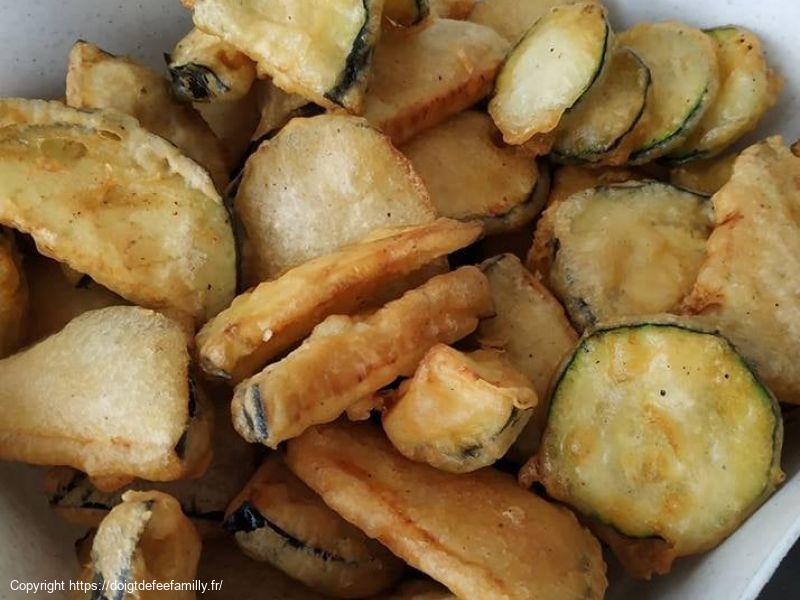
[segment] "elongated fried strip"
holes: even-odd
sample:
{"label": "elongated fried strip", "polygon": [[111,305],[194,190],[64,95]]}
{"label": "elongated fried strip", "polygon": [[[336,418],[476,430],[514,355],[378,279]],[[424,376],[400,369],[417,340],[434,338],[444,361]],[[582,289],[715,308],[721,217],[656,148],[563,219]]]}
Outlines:
{"label": "elongated fried strip", "polygon": [[285,358],[237,386],[232,405],[233,425],[246,440],[275,447],[283,440],[297,436],[310,426],[335,420],[352,404],[394,381],[398,377],[411,375],[427,350],[437,343],[453,343],[476,329],[479,318],[489,315],[492,308],[487,279],[476,267],[464,267],[456,271],[436,277],[370,315],[357,317],[331,316],[321,323],[301,346]]}
{"label": "elongated fried strip", "polygon": [[208,464],[210,414],[193,392],[189,373],[188,335],[179,324],[158,313],[138,307],[112,307],[86,313],[75,319],[60,332],[27,349],[0,362],[0,458],[37,464],[74,466],[93,477],[139,477],[159,481],[199,475]]}
{"label": "elongated fried strip", "polygon": [[204,326],[197,336],[197,344],[203,369],[209,374],[230,378],[237,382],[253,373],[268,361],[304,337],[327,316],[334,314],[349,314],[360,308],[386,284],[413,272],[434,260],[473,242],[482,233],[479,223],[461,223],[447,219],[440,219],[432,223],[397,230],[380,239],[353,244],[298,266],[273,281],[265,282],[236,298],[230,307]]}
{"label": "elongated fried strip", "polygon": [[800,158],[794,156],[779,137],[772,137],[743,151],[736,160],[731,178],[713,197],[715,227],[707,242],[705,256],[692,291],[684,301],[684,312],[701,315],[705,322],[720,330],[752,364],[781,402],[800,403],[800,318],[800,297],[797,292],[797,283],[800,272],[800,197],[797,192],[800,179]]}
{"label": "elongated fried strip", "polygon": [[460,598],[561,600],[565,598],[601,599],[606,586],[605,569],[599,543],[566,509],[553,505],[519,487],[511,476],[489,469],[457,476],[403,458],[373,426],[342,423],[312,429],[287,444],[287,463],[329,506],[416,568],[445,584]]}
{"label": "elongated fried strip", "polygon": [[77,108],[114,109],[135,117],[143,127],[175,144],[185,155],[194,160],[209,172],[218,190],[222,192],[228,184],[227,159],[222,144],[199,114],[189,105],[180,103],[172,97],[168,81],[158,74],[126,57],[117,57],[102,50],[97,46],[80,40],[72,48],[69,57],[66,85],[67,105]]}
{"label": "elongated fried strip", "polygon": [[26,323],[25,316],[28,310],[29,297],[27,280],[23,271],[20,257],[17,251],[12,232],[0,228],[0,359],[16,350],[23,338]]}
{"label": "elongated fried strip", "polygon": [[168,142],[142,128],[134,118],[112,111],[84,111],[41,100],[1,99],[0,104],[0,222],[32,235],[40,252],[64,262],[132,302],[152,308],[174,308],[203,321],[228,305],[234,294],[236,274],[234,241],[229,216],[207,173]]}
{"label": "elongated fried strip", "polygon": [[[172,600],[194,600],[195,592],[187,587],[195,579],[201,548],[199,535],[189,519],[183,514],[177,501],[169,495],[155,491],[143,492],[127,492],[123,497],[123,502],[111,512],[101,524],[92,542],[91,561],[84,567],[81,577],[84,581],[107,586],[93,592],[88,591],[85,596],[98,600],[168,597]],[[188,589],[172,589],[164,594],[150,593],[133,595],[121,590],[135,583],[151,583],[155,581],[164,584],[183,583]]]}

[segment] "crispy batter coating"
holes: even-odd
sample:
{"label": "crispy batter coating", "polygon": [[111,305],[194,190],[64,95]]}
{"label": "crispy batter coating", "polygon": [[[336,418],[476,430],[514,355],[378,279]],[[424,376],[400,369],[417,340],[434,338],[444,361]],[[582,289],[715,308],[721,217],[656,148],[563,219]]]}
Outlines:
{"label": "crispy batter coating", "polygon": [[22,267],[22,262],[13,237],[13,233],[0,227],[0,359],[16,350],[22,341],[27,328],[26,317],[29,312],[29,288],[26,275]]}

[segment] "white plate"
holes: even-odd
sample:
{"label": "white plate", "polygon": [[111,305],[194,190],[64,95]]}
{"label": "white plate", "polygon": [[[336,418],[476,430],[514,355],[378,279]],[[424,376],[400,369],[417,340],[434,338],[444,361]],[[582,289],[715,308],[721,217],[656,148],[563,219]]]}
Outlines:
{"label": "white plate", "polygon": [[[0,96],[62,97],[67,51],[78,37],[89,40],[112,52],[129,54],[153,67],[163,69],[163,56],[190,27],[190,19],[177,0],[147,0],[140,2],[97,0],[0,0]],[[788,479],[778,493],[721,546],[704,556],[678,561],[672,573],[647,584],[629,581],[612,566],[610,598],[637,598],[727,600],[755,598],[800,533],[800,427],[787,423],[783,464]],[[645,20],[679,19],[701,27],[738,23],[756,31],[764,41],[770,60],[787,80],[779,105],[766,120],[759,134],[782,133],[791,141],[800,136],[800,112],[795,111],[800,93],[800,72],[797,67],[797,28],[800,24],[800,0],[606,0],[617,28]],[[38,486],[38,469],[0,463],[0,599],[22,597],[8,587],[13,578],[21,581],[68,580],[78,573],[72,543],[81,531],[60,522],[49,510]]]}

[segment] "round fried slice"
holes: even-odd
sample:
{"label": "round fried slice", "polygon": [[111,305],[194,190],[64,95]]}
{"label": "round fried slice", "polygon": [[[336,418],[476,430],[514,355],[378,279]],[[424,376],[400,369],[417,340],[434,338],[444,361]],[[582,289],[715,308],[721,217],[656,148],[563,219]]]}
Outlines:
{"label": "round fried slice", "polygon": [[22,262],[14,241],[13,232],[0,227],[0,359],[18,349],[24,335],[29,302],[29,290],[26,276],[22,268]]}
{"label": "round fried slice", "polygon": [[236,213],[242,225],[245,278],[250,285],[275,277],[284,270],[358,240],[376,228],[424,223],[434,219],[435,212],[421,179],[416,175],[408,160],[397,151],[386,138],[361,118],[330,114],[306,119],[294,119],[274,138],[263,143],[247,162],[234,204]]}
{"label": "round fried slice", "polygon": [[552,392],[549,421],[538,454],[522,472],[523,481],[540,480],[551,496],[614,528],[620,534],[633,538],[662,537],[678,557],[711,549],[736,529],[773,491],[782,478],[779,462],[783,435],[779,405],[727,340],[672,317],[606,326],[588,333],[565,365]]}
{"label": "round fried slice", "polygon": [[383,415],[383,428],[392,443],[404,456],[452,473],[465,473],[490,465],[503,456],[527,423],[537,402],[537,395],[529,379],[512,367],[498,350],[480,350],[465,354],[441,343],[429,349],[412,378],[402,384],[396,400]]}
{"label": "round fried slice", "polygon": [[706,253],[693,290],[684,303],[684,311],[700,315],[706,322],[718,328],[735,343],[782,402],[800,403],[800,364],[797,359],[800,354],[800,298],[797,291],[797,282],[800,275],[800,197],[797,190],[800,177],[800,158],[793,155],[780,138],[772,137],[743,151],[735,163],[731,180],[712,198],[715,214],[715,227],[706,246]]}
{"label": "round fried slice", "polygon": [[734,153],[718,156],[704,160],[693,161],[670,169],[669,180],[672,185],[703,196],[711,197],[729,181],[733,171],[734,164],[738,155]]}
{"label": "round fried slice", "polygon": [[619,35],[619,43],[630,48],[643,60],[650,70],[652,80],[649,95],[643,116],[632,133],[636,141],[629,159],[633,163],[640,164],[666,154],[680,145],[708,111],[717,95],[719,84],[719,66],[714,42],[702,31],[678,22],[641,23]]}
{"label": "round fried slice", "polygon": [[321,499],[286,467],[279,455],[273,453],[265,461],[238,497],[231,503],[226,520],[226,528],[233,533],[238,544],[247,555],[257,560],[268,562],[313,589],[340,598],[361,598],[386,590],[398,580],[404,567],[402,562],[376,541],[372,540],[329,508]]}
{"label": "round fried slice", "polygon": [[[690,289],[699,270],[711,224],[710,208],[704,198],[659,182],[648,181],[593,188],[574,195],[547,210],[546,218],[552,225],[552,241],[537,240],[535,245],[555,248],[548,278],[551,289],[560,297],[576,327],[581,330],[598,322],[618,317],[668,312],[676,309]],[[547,228],[543,227],[536,234],[546,235]]]}
{"label": "round fried slice", "polygon": [[482,219],[489,234],[523,226],[535,216],[535,210],[526,210],[526,205],[533,201],[538,179],[537,162],[517,148],[503,145],[499,132],[486,114],[475,111],[466,111],[418,135],[410,142],[401,147],[401,151],[406,155],[427,186],[438,213],[443,216],[461,220]]}
{"label": "round fried slice", "polygon": [[[555,6],[573,3],[577,0],[482,0],[474,7],[469,16],[469,20],[492,28],[513,45],[517,44],[534,24]],[[592,1],[599,4],[599,0]]]}
{"label": "round fried slice", "polygon": [[714,156],[745,134],[753,129],[767,110],[775,104],[782,85],[781,79],[768,67],[760,40],[754,33],[737,26],[725,26],[705,31],[715,42],[720,71],[720,88],[716,98],[702,119],[685,142],[670,155],[674,160],[683,161]]}

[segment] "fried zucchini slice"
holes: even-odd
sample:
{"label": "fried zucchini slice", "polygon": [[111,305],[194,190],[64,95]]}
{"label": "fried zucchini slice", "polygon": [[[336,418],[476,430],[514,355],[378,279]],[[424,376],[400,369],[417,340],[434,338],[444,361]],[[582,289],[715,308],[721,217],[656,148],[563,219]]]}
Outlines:
{"label": "fried zucchini slice", "polygon": [[272,139],[263,143],[247,162],[233,205],[242,227],[245,279],[250,286],[273,278],[287,269],[332,251],[343,245],[357,241],[376,228],[419,224],[434,220],[435,212],[424,185],[404,156],[392,146],[388,139],[359,118],[341,115],[322,115],[306,119],[294,119]]}
{"label": "fried zucchini slice", "polygon": [[219,37],[208,34],[194,27],[188,34],[177,43],[171,55],[165,55],[170,75],[172,91],[175,97],[184,102],[209,102],[238,100],[248,93],[256,77],[255,63],[247,56]]}
{"label": "fried zucchini slice", "polygon": [[193,392],[189,374],[188,335],[179,324],[158,313],[138,307],[111,307],[83,314],[72,321],[60,332],[17,354],[0,361],[0,458],[39,464],[72,466],[94,477],[140,477],[156,481],[170,480],[201,474],[209,460],[210,414]]}
{"label": "fried zucchini slice", "polygon": [[735,152],[727,155],[717,156],[709,159],[693,161],[670,169],[669,176],[670,183],[675,186],[703,196],[711,197],[729,181],[733,171],[734,164],[738,156]]}
{"label": "fried zucchini slice", "polygon": [[422,133],[400,148],[422,178],[440,215],[461,220],[480,219],[484,222],[488,234],[497,233],[511,227],[520,227],[531,221],[540,207],[530,207],[537,186],[538,170],[536,162],[517,148],[504,146],[500,139],[500,135],[487,115],[476,111],[465,111]]}
{"label": "fried zucchini slice", "polygon": [[396,398],[382,416],[383,428],[395,448],[406,457],[452,473],[467,473],[492,464],[504,455],[529,420],[538,399],[530,380],[510,365],[499,351],[482,349],[466,354],[444,344],[437,344],[426,353],[411,379],[402,383]]}
{"label": "fried zucchini slice", "polygon": [[216,600],[264,600],[265,590],[269,590],[270,597],[279,600],[329,600],[329,597],[318,593],[304,586],[281,571],[264,562],[254,560],[242,553],[233,538],[227,537],[204,541],[198,569],[198,579],[202,581],[211,581],[224,582],[220,590],[208,590],[205,595]]}
{"label": "fried zucchini slice", "polygon": [[660,182],[646,181],[594,188],[574,195],[547,210],[544,218],[552,223],[552,241],[538,240],[537,245],[555,248],[548,276],[549,287],[561,298],[574,325],[580,330],[609,319],[674,311],[691,288],[703,260],[706,240],[710,234],[712,217],[707,201],[702,197]]}
{"label": "fried zucchini slice", "polygon": [[482,234],[479,223],[461,223],[447,219],[440,219],[431,223],[392,231],[388,236],[343,247],[333,253],[316,258],[290,270],[275,280],[265,282],[235,298],[231,306],[206,324],[196,337],[201,366],[209,374],[238,382],[260,369],[268,362],[308,335],[315,326],[331,315],[352,313],[365,307],[388,283],[402,279],[435,260],[475,241]]}
{"label": "fried zucchini slice", "polygon": [[515,441],[509,453],[509,458],[520,463],[530,457],[536,450],[547,419],[549,385],[561,361],[573,348],[578,336],[571,326],[560,303],[553,296],[521,263],[518,258],[508,253],[484,261],[480,267],[488,279],[495,310],[493,317],[481,321],[477,331],[477,338],[481,346],[504,351],[508,362],[531,381],[539,400],[538,404],[533,408],[530,420]]}
{"label": "fried zucchini slice", "polygon": [[720,82],[720,72],[715,45],[712,39],[700,30],[675,21],[654,23],[640,23],[619,35],[619,44],[630,48],[647,64],[651,74],[651,86],[644,113],[632,134],[636,141],[630,155],[630,163],[637,164],[647,162],[669,153],[683,143],[709,110],[717,96]]}
{"label": "fried zucchini slice", "polygon": [[613,36],[602,5],[585,2],[554,7],[535,24],[509,55],[498,76],[493,97],[489,104],[489,112],[507,144],[520,145],[554,131],[565,113],[578,102],[601,74],[607,61]]}
{"label": "fried zucchini slice", "polygon": [[159,74],[125,57],[114,56],[87,42],[80,41],[73,45],[69,55],[66,83],[66,101],[69,106],[81,109],[114,109],[135,117],[144,128],[171,142],[187,156],[207,170],[219,191],[223,192],[228,182],[226,153],[222,144],[202,118],[191,106],[180,103],[173,98],[168,82]]}
{"label": "fried zucchini slice", "polygon": [[287,445],[287,463],[294,472],[322,497],[325,503],[372,538],[377,539],[406,562],[447,586],[459,598],[502,598],[528,600],[533,595],[544,600],[570,598],[601,599],[606,585],[604,564],[599,543],[566,509],[552,504],[521,488],[512,477],[490,468],[460,475],[443,472],[424,464],[413,462],[400,455],[380,432],[370,424],[339,423],[311,429]]}
{"label": "fried zucchini slice", "polygon": [[168,482],[156,482],[137,480],[117,490],[105,492],[97,488],[85,474],[67,467],[55,467],[46,472],[44,487],[50,506],[58,516],[69,522],[88,527],[96,527],[109,511],[121,502],[122,495],[127,491],[157,490],[169,494],[178,500],[184,513],[192,520],[203,538],[223,535],[222,521],[228,505],[241,490],[258,467],[258,448],[245,442],[234,430],[228,416],[229,403],[226,397],[225,402],[214,403],[216,410],[212,440],[213,455],[208,467],[201,477]]}
{"label": "fried zucchini slice", "polygon": [[335,0],[313,5],[303,0],[199,0],[194,4],[194,25],[207,33],[218,36],[255,60],[260,76],[270,76],[275,84],[290,93],[297,93],[326,108],[343,108],[354,113],[361,112],[374,45],[380,33],[383,2],[379,0]]}
{"label": "fried zucchini slice", "polygon": [[476,267],[463,267],[453,272],[435,277],[423,285],[371,314],[353,317],[334,315],[322,322],[299,348],[280,361],[268,366],[260,373],[237,385],[232,404],[232,415],[235,428],[245,439],[275,448],[281,441],[297,436],[310,426],[335,420],[350,406],[393,382],[398,376],[410,376],[428,350],[437,343],[453,343],[475,330],[479,318],[488,316],[492,309],[487,280]]}
{"label": "fried zucchini slice", "polygon": [[25,271],[29,289],[29,309],[25,339],[26,344],[31,344],[59,331],[74,318],[88,311],[114,306],[128,304],[124,299],[103,287],[84,275],[73,283],[63,270],[63,264],[35,253],[25,256]]}
{"label": "fried zucchini slice", "polygon": [[418,133],[473,105],[490,92],[497,72],[508,50],[508,43],[489,28],[467,22],[448,19],[436,19],[429,25],[410,32],[385,32],[376,48],[369,89],[365,101],[364,117],[387,135],[395,145],[402,145]]}
{"label": "fried zucchini slice", "polygon": [[0,228],[0,358],[7,356],[16,350],[21,343],[26,332],[26,317],[29,312],[29,288],[26,276],[22,266],[22,260],[16,247],[13,232],[6,229]]}
{"label": "fried zucchini slice", "polygon": [[167,141],[144,130],[135,119],[115,112],[89,112],[69,108],[60,103],[35,100],[2,99],[0,109],[0,222],[32,235],[40,252],[63,262],[134,303],[153,308],[170,307],[184,312],[203,321],[228,305],[234,294],[236,274],[234,241],[228,214],[208,175]]}
{"label": "fried zucchini slice", "polygon": [[422,23],[430,16],[430,0],[385,0],[383,8],[383,17],[388,23],[389,27],[408,27]]}
{"label": "fried zucchini slice", "polygon": [[719,64],[720,78],[720,88],[716,98],[686,141],[669,155],[676,161],[686,161],[715,156],[754,128],[769,108],[774,105],[782,86],[782,80],[768,67],[760,39],[753,33],[735,25],[706,30],[706,34],[714,41]]}
{"label": "fried zucchini slice", "polygon": [[783,432],[779,405],[727,340],[719,335],[695,329],[694,325],[671,318],[657,321],[604,326],[587,334],[564,366],[552,394],[549,419],[538,454],[523,471],[523,481],[540,480],[551,496],[606,524],[629,538],[662,538],[678,557],[704,551],[716,546],[742,523],[774,490],[783,477],[779,465]]}
{"label": "fried zucchini slice", "polygon": [[632,51],[623,47],[618,47],[612,53],[607,70],[603,77],[589,89],[579,103],[563,117],[558,127],[552,151],[553,157],[560,162],[588,162],[608,164],[622,164],[626,162],[632,146],[630,134],[639,121],[644,111],[650,83],[650,71],[641,59]]}
{"label": "fried zucchini slice", "polygon": [[[129,492],[123,495],[122,503],[112,510],[99,526],[92,543],[90,564],[85,565],[81,578],[86,582],[97,585],[97,589],[87,591],[79,596],[99,600],[144,600],[167,597],[174,600],[194,600],[195,592],[189,587],[195,580],[201,549],[201,540],[192,522],[183,514],[177,501],[169,495],[155,491]],[[156,582],[172,585],[168,592],[150,591],[131,592],[128,588],[145,582],[149,584]]]}
{"label": "fried zucchini slice", "polygon": [[[522,39],[531,27],[554,7],[562,5],[575,3],[577,0],[483,0],[477,3],[469,15],[469,20],[476,23],[490,27],[510,42],[512,46],[516,46]],[[594,2],[599,4],[599,0]]]}
{"label": "fried zucchini slice", "polygon": [[714,327],[719,328],[741,351],[781,402],[800,403],[800,365],[796,358],[800,352],[800,299],[796,292],[796,283],[800,269],[800,206],[796,187],[800,176],[800,158],[794,156],[779,137],[772,137],[743,151],[735,162],[732,178],[712,199],[715,215],[715,227],[706,245],[706,253],[694,286],[683,307],[686,312],[699,315]]}
{"label": "fried zucchini slice", "polygon": [[338,598],[362,598],[386,590],[398,580],[404,569],[404,564],[379,543],[371,539],[332,510],[309,488],[288,469],[278,454],[270,454],[244,489],[231,504],[226,517],[226,528],[234,534],[237,544],[251,558],[269,563],[316,591]]}

